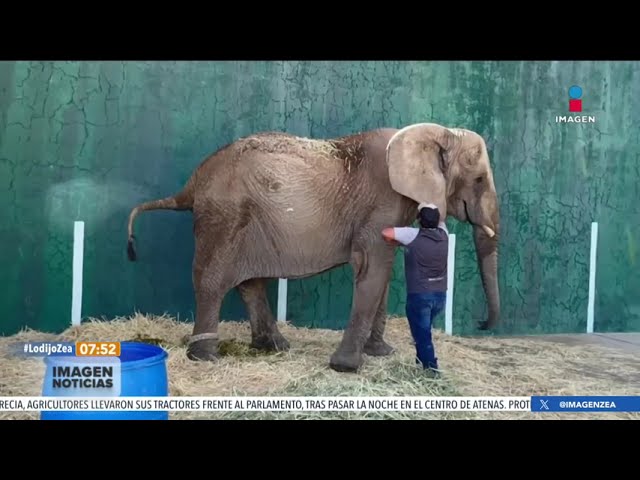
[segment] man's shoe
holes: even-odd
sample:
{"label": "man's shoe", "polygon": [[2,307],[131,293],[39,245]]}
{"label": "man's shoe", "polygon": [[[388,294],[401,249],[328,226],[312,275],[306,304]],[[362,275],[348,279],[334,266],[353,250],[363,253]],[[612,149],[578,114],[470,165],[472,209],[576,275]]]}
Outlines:
{"label": "man's shoe", "polygon": [[435,368],[425,368],[425,372],[428,377],[428,378],[437,379],[441,378],[441,374],[439,370]]}

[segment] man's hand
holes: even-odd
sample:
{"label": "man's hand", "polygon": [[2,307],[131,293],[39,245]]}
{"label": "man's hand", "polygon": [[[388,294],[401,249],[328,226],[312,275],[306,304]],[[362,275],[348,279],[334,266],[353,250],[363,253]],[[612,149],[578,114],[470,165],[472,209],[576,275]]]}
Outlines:
{"label": "man's hand", "polygon": [[395,241],[394,230],[393,228],[385,228],[382,232],[382,236],[385,242],[390,245],[395,246],[400,246],[401,244],[396,239]]}

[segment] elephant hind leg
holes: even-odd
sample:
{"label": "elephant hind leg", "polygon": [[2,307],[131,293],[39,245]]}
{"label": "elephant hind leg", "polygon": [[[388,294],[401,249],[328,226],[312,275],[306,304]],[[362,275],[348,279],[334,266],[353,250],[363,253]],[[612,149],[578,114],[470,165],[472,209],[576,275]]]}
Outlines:
{"label": "elephant hind leg", "polygon": [[220,311],[223,299],[229,290],[235,286],[237,275],[234,271],[233,255],[231,255],[230,247],[215,247],[205,239],[196,239],[196,245],[193,266],[193,283],[195,292],[196,308],[196,317],[192,337],[188,340],[187,356],[190,360],[199,361],[212,361],[218,359],[218,328]]}
{"label": "elephant hind leg", "polygon": [[387,312],[389,285],[388,282],[382,296],[374,318],[370,336],[364,346],[364,353],[371,356],[386,356],[391,355],[395,349],[384,340],[384,334],[387,318]]}
{"label": "elephant hind leg", "polygon": [[257,278],[245,281],[238,285],[239,292],[247,308],[251,327],[252,339],[251,347],[265,351],[288,351],[291,345],[278,329],[276,320],[271,310],[267,294],[267,280]]}

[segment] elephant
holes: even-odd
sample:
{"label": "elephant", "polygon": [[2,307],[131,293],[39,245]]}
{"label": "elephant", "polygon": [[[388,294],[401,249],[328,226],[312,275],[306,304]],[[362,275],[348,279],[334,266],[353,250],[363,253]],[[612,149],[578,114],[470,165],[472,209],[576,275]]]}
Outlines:
{"label": "elephant", "polygon": [[137,205],[129,214],[127,248],[129,260],[136,261],[133,227],[136,216],[143,211],[164,209],[192,211],[193,218],[194,252],[192,273],[197,315],[187,346],[187,357],[193,361],[214,361],[218,356],[218,327],[221,304],[227,292],[236,287],[247,307],[253,348],[269,351],[287,351],[291,344],[280,332],[266,294],[267,280],[278,278],[301,279],[347,264],[354,270],[353,297],[349,321],[338,346],[329,359],[330,368],[338,372],[359,372],[366,356],[387,356],[395,351],[385,340],[388,288],[395,254],[394,247],[383,240],[381,233],[385,227],[412,225],[420,203],[436,204],[444,220],[448,215],[471,225],[480,273],[488,308],[487,320],[479,321],[479,329],[491,329],[499,322],[500,304],[497,271],[499,228],[499,205],[485,140],[477,133],[463,128],[450,128],[434,123],[419,123],[400,128],[380,128],[329,139],[313,139],[277,131],[258,132],[235,140],[203,159],[177,195]]}

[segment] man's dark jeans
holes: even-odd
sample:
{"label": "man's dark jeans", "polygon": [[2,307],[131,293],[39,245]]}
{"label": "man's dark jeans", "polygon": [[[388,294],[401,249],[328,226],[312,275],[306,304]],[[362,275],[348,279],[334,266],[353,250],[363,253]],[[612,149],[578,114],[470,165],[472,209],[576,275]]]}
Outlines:
{"label": "man's dark jeans", "polygon": [[408,320],[410,328],[416,347],[416,361],[422,364],[424,368],[438,369],[438,364],[432,339],[432,326],[434,320],[440,312],[444,310],[446,302],[446,292],[430,292],[421,294],[411,293],[407,295],[406,310]]}

